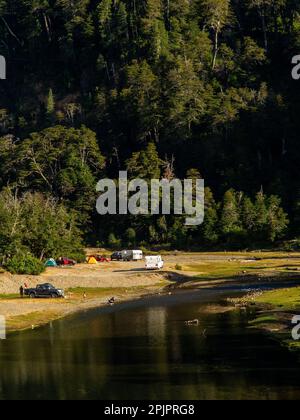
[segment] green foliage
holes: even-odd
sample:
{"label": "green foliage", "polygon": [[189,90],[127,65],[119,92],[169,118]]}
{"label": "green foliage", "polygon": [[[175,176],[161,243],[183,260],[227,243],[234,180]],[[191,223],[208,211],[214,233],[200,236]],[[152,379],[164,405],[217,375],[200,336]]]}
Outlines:
{"label": "green foliage", "polygon": [[[282,234],[285,232],[289,222],[288,221],[287,215],[281,207],[281,201],[279,197],[275,196],[266,197],[260,193],[257,198],[257,204],[258,208],[256,208],[258,220],[258,224],[257,231],[265,236],[266,240],[273,242],[278,238],[282,237]],[[255,226],[253,230],[256,230]]]}
{"label": "green foliage", "polygon": [[248,243],[256,244],[261,243],[272,243],[276,240],[282,238],[287,229],[289,223],[287,215],[281,207],[281,200],[276,196],[267,197],[261,192],[257,194],[255,202],[241,193],[237,193],[232,190],[228,190],[225,194],[222,205],[221,214],[221,232],[230,242],[237,241],[237,246],[245,245]]}
{"label": "green foliage", "polygon": [[121,247],[122,243],[120,239],[117,239],[114,233],[110,233],[107,240],[108,246],[112,249],[119,249]]}
{"label": "green foliage", "polygon": [[240,232],[241,228],[239,213],[240,198],[234,190],[230,190],[225,193],[222,204],[221,215],[220,226],[222,234],[228,235]]}
{"label": "green foliage", "polygon": [[61,256],[75,257],[82,261],[84,255],[83,250],[81,235],[77,225],[76,217],[67,211],[63,205],[58,203],[55,199],[46,197],[39,193],[26,193],[22,197],[18,197],[9,190],[5,190],[0,195],[0,257],[4,264],[16,255],[26,255],[28,251],[35,257],[41,260],[49,258],[57,258]]}
{"label": "green foliage", "polygon": [[[98,146],[95,133],[84,126],[78,129],[56,126],[36,133],[32,133],[29,138],[18,144],[7,137],[0,139],[0,158],[4,161],[3,175],[11,180],[14,186],[25,186],[26,190],[35,190],[48,193],[62,200],[78,213],[82,221],[86,221],[89,213],[95,202],[95,186],[105,162]],[[14,153],[10,154],[12,148]]]}
{"label": "green foliage", "polygon": [[5,267],[9,272],[13,274],[32,275],[39,275],[45,271],[45,267],[43,263],[37,258],[30,254],[16,254],[6,263]]}
{"label": "green foliage", "polygon": [[75,263],[84,263],[86,260],[86,254],[84,250],[82,242],[77,241],[77,245],[75,247],[73,246],[69,246],[72,244],[70,244],[64,248],[62,248],[62,251],[64,252],[60,252],[60,255],[65,255],[69,258],[75,261],[77,262]]}
{"label": "green foliage", "polygon": [[137,138],[144,141],[157,134],[160,125],[159,94],[159,80],[146,60],[139,62],[135,59],[132,64],[126,67],[126,86],[121,90],[120,94],[121,102],[125,108],[130,121],[136,129]]}
{"label": "green foliage", "polygon": [[129,247],[134,247],[136,244],[136,233],[134,229],[132,228],[128,228],[125,233],[125,239],[128,246]]}
{"label": "green foliage", "polygon": [[[79,220],[81,231],[89,242],[106,243],[111,232],[116,236],[108,241],[117,249],[121,245],[120,238],[127,242],[165,243],[174,247],[188,247],[247,246],[256,243],[272,244],[285,235],[292,237],[300,234],[298,162],[300,158],[300,148],[297,134],[300,130],[298,95],[288,67],[292,52],[299,50],[299,2],[283,0],[140,0],[101,0],[92,2],[88,0],[22,0],[2,1],[0,5],[1,20],[0,31],[1,43],[0,54],[9,57],[14,66],[14,72],[0,88],[0,191],[9,187],[15,200],[0,201],[0,246],[2,255],[7,256],[16,250],[32,247],[34,255],[43,254],[39,241],[49,253],[57,249],[69,254],[69,244],[64,246],[56,233],[61,226],[52,220],[49,201],[45,221],[38,209],[37,195],[31,204],[35,209],[32,222],[35,239],[28,233],[23,236],[23,221],[15,228],[19,212],[30,212],[22,201],[27,193],[38,193],[64,207],[60,217],[67,225],[74,226],[72,220]],[[95,213],[96,183],[103,175],[117,179],[118,171],[127,167],[131,177],[161,178],[164,173],[182,178],[192,168],[203,175],[207,183],[205,223],[197,229],[186,229],[183,217],[101,218]],[[137,237],[128,238],[128,227],[135,231]],[[46,241],[46,230],[51,232],[52,240]],[[254,195],[262,186],[265,194]],[[165,163],[172,162],[167,171]]]}
{"label": "green foliage", "polygon": [[55,102],[53,92],[52,88],[51,90],[50,88],[47,100],[46,109],[46,111],[48,116],[52,116],[54,112],[55,108]]}
{"label": "green foliage", "polygon": [[161,173],[163,162],[159,157],[156,147],[154,143],[149,143],[146,148],[146,149],[139,152],[133,154],[131,158],[126,162],[128,172],[132,178],[141,178],[146,180],[157,179],[161,179]]}
{"label": "green foliage", "polygon": [[200,122],[206,111],[205,101],[208,91],[206,91],[202,82],[199,78],[196,72],[192,61],[184,59],[177,62],[175,68],[170,71],[168,77],[170,88],[173,93],[169,98],[169,116],[170,124],[174,125],[174,128],[182,130],[182,126],[187,136],[191,131],[192,125]]}
{"label": "green foliage", "polygon": [[217,204],[214,199],[212,192],[209,188],[205,188],[205,217],[203,225],[200,228],[200,235],[204,245],[216,245],[219,239],[218,222],[218,208]]}

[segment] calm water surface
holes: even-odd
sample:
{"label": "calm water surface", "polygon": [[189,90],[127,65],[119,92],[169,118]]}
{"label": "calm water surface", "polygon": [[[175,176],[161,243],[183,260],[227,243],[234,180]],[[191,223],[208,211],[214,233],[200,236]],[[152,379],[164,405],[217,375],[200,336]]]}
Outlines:
{"label": "calm water surface", "polygon": [[[202,290],[165,297],[150,298],[136,303],[118,305],[112,308],[93,310],[55,322],[51,325],[37,330],[12,335],[5,341],[0,341],[0,399],[245,399],[249,398],[272,399],[300,399],[300,365],[294,356],[262,334],[245,328],[247,313],[236,312],[216,315],[203,313],[203,308],[209,302],[216,302],[227,294],[229,290]],[[200,326],[186,327],[185,321],[196,318],[200,319]]]}

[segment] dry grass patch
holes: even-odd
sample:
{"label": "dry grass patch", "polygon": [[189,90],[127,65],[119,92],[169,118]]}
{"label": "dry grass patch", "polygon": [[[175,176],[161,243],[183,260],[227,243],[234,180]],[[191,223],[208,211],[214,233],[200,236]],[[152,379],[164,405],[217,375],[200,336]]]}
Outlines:
{"label": "dry grass patch", "polygon": [[48,311],[34,312],[24,315],[17,315],[7,319],[7,327],[8,331],[24,330],[39,327],[57,319],[62,315],[60,311],[54,311],[46,310]]}

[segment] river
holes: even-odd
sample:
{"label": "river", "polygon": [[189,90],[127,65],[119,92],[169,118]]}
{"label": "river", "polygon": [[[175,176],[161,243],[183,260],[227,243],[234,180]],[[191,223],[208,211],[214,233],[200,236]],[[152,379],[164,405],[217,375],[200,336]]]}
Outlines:
{"label": "river", "polygon": [[[246,328],[249,315],[245,312],[236,311],[219,314],[202,311],[208,303],[222,301],[229,293],[227,289],[212,290],[208,289],[176,293],[170,296],[153,297],[134,302],[84,312],[55,322],[50,325],[31,331],[12,334],[4,341],[0,341],[0,399],[169,399],[300,399],[300,365],[294,355],[260,332]],[[187,326],[184,321],[199,318],[199,325]]]}

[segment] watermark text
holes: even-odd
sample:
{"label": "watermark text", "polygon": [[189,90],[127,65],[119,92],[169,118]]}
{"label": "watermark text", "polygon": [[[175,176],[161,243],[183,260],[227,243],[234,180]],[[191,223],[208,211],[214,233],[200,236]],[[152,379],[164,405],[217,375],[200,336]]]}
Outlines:
{"label": "watermark text", "polygon": [[129,214],[136,215],[168,215],[172,214],[177,215],[186,215],[186,226],[197,226],[203,223],[204,219],[204,179],[199,179],[195,180],[189,179],[182,181],[178,179],[169,180],[167,179],[146,181],[141,179],[134,179],[129,181],[127,171],[121,171],[119,174],[119,180],[104,179],[99,181],[96,188],[97,192],[101,193],[96,203],[97,212],[101,215],[125,215]]}

